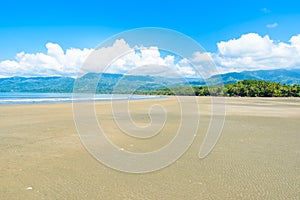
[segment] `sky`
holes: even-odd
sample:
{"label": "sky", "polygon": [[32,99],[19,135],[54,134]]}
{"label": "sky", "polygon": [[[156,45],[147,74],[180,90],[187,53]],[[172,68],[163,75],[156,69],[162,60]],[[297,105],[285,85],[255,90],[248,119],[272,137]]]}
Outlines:
{"label": "sky", "polygon": [[[77,1],[39,1],[27,0],[19,1],[0,1],[0,77],[19,76],[50,76],[55,75],[74,76],[88,55],[103,41],[123,31],[143,27],[160,27],[174,30],[183,33],[198,42],[207,52],[218,68],[221,73],[234,71],[286,68],[300,67],[300,1],[296,0],[282,1],[267,0],[197,1],[161,1],[156,0],[148,1],[97,1],[93,0]],[[151,48],[152,55],[147,57],[141,54],[133,56],[134,64],[138,63],[141,59],[155,60],[153,64],[162,63],[163,56]],[[163,62],[172,65],[178,64],[169,58]],[[116,44],[128,45],[126,41]],[[186,75],[192,75],[189,71]],[[129,63],[124,61],[118,63]]]}

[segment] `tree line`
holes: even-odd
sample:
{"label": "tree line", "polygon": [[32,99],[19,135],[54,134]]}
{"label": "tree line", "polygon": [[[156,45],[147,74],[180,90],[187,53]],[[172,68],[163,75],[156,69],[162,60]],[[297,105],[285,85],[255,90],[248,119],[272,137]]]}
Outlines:
{"label": "tree line", "polygon": [[300,97],[300,85],[295,84],[293,85],[282,84],[277,82],[269,82],[262,80],[243,80],[231,84],[227,84],[223,86],[215,86],[211,87],[205,86],[182,86],[170,88],[165,88],[149,91],[137,91],[136,94],[159,95],[179,95],[202,96],[230,96],[253,97]]}

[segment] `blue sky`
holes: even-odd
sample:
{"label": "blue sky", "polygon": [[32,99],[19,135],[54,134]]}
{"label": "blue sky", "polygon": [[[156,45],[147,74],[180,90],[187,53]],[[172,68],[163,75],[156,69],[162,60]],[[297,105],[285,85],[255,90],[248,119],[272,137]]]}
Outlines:
{"label": "blue sky", "polygon": [[300,1],[296,0],[282,1],[267,0],[235,1],[156,1],[94,1],[90,0],[80,1],[60,1],[56,0],[48,1],[12,1],[0,1],[0,61],[13,60],[18,52],[34,53],[47,51],[45,44],[50,43],[59,44],[63,50],[70,48],[93,48],[105,39],[122,31],[140,27],[161,27],[173,29],[191,37],[201,44],[209,52],[219,52],[217,43],[239,38],[244,34],[255,33],[262,37],[268,35],[272,40],[288,43],[292,36],[300,35]]}

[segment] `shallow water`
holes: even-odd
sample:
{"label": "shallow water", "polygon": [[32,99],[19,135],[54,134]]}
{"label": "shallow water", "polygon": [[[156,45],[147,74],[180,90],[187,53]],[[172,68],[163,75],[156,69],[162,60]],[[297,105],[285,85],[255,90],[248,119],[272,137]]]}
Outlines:
{"label": "shallow water", "polygon": [[64,103],[76,101],[93,101],[97,102],[101,101],[122,100],[132,100],[145,99],[158,98],[162,98],[161,96],[157,96],[135,95],[122,95],[118,94],[114,95],[108,94],[90,94],[56,93],[24,93],[4,92],[0,92],[0,105],[11,104],[36,104],[59,103]]}

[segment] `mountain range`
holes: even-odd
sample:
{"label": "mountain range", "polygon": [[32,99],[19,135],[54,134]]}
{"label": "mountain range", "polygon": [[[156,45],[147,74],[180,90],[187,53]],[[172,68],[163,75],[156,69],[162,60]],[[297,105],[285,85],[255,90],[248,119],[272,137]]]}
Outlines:
{"label": "mountain range", "polygon": [[[242,80],[263,80],[273,82],[279,82],[283,84],[287,84],[289,85],[296,84],[300,84],[300,69],[277,69],[275,70],[262,70],[252,71],[234,72],[223,74],[220,75],[222,79],[224,84],[233,83]],[[210,80],[213,80],[217,78],[217,76],[214,76],[210,77]]]}
{"label": "mountain range", "polygon": [[219,84],[219,76],[222,78],[223,84],[227,84],[236,82],[240,80],[262,80],[276,82],[289,85],[296,84],[300,84],[300,69],[278,69],[274,70],[264,70],[252,71],[234,72],[212,76],[205,81],[200,78],[170,78],[155,76],[124,75],[118,74],[107,74],[89,73],[77,79],[69,77],[20,77],[0,78],[0,92],[66,92],[68,93],[73,92],[74,85],[75,83],[76,92],[85,92],[110,93],[114,92],[119,93],[126,93],[136,91],[146,91],[169,87],[188,85],[194,86],[201,85],[205,85],[207,82]]}

